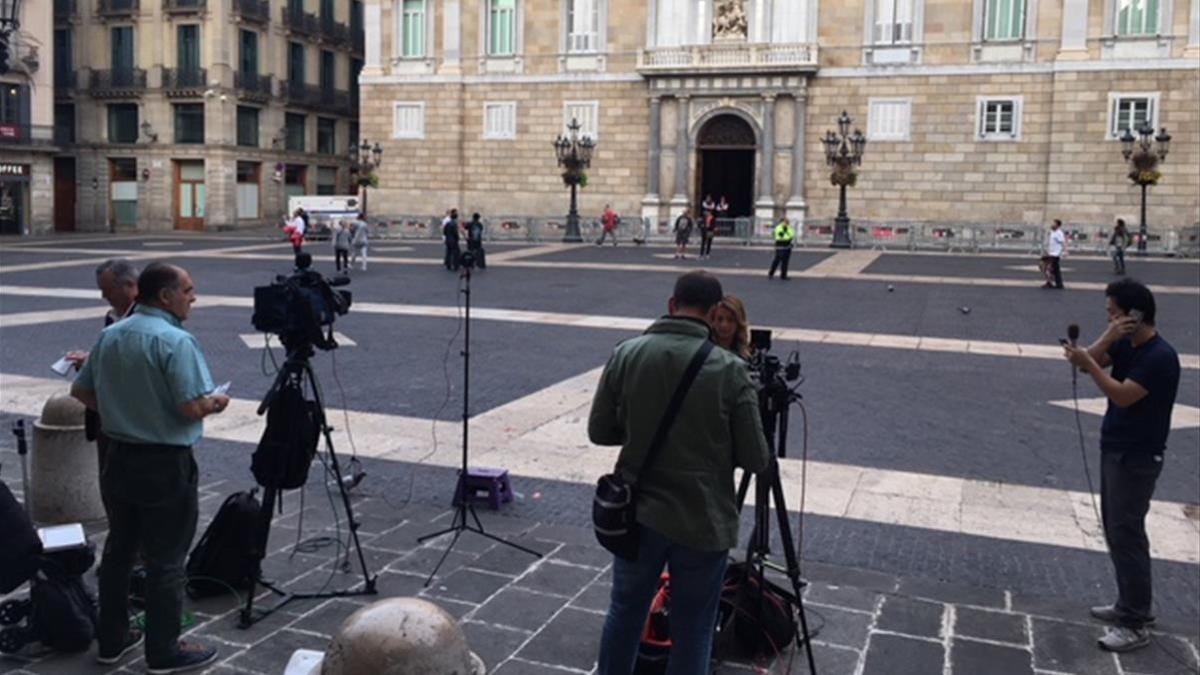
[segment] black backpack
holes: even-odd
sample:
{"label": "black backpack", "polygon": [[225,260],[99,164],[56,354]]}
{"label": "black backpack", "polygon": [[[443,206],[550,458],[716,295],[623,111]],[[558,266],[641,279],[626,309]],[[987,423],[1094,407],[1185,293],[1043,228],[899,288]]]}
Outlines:
{"label": "black backpack", "polygon": [[228,593],[232,589],[245,589],[258,574],[258,559],[253,552],[257,549],[256,536],[261,515],[261,505],[255,494],[255,490],[234,493],[224,501],[199,541],[189,555],[186,566],[188,595],[195,599]]}
{"label": "black backpack", "polygon": [[791,593],[764,577],[762,587],[756,571],[743,563],[732,563],[727,569],[721,596],[716,639],[714,643],[715,654],[720,660],[743,659],[755,660],[768,657],[777,658],[796,637],[796,625]]}
{"label": "black backpack", "polygon": [[318,423],[320,411],[315,402],[306,400],[300,387],[290,382],[284,384],[276,393],[267,412],[267,424],[262,437],[252,457],[251,470],[258,484],[264,487],[280,489],[296,489],[304,486],[307,480],[309,468],[315,455],[320,428]]}
{"label": "black backpack", "polygon": [[0,481],[0,532],[4,533],[4,544],[0,548],[0,595],[12,592],[33,576],[38,566],[38,556],[42,551],[42,544],[27,514],[6,485]]}
{"label": "black backpack", "polygon": [[95,637],[98,621],[97,602],[84,584],[80,575],[70,573],[52,559],[43,557],[40,569],[33,582],[31,589],[32,611],[29,621],[34,636],[47,646],[59,652],[79,652],[88,649]]}

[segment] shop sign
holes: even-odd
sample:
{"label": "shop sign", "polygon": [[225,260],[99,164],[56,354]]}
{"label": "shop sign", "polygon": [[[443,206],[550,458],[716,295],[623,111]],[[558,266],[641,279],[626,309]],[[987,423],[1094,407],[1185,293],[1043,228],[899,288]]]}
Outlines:
{"label": "shop sign", "polygon": [[18,164],[0,163],[0,176],[29,176],[29,165]]}

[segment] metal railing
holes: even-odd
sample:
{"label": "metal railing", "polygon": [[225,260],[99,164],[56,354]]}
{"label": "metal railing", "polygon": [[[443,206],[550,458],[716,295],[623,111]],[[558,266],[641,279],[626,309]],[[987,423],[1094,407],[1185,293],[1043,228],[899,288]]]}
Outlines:
{"label": "metal railing", "polygon": [[293,80],[285,80],[281,82],[281,90],[284,97],[289,104],[311,107],[316,106],[320,104],[321,94],[320,89],[316,86]]}
{"label": "metal railing", "polygon": [[348,48],[351,46],[351,40],[350,29],[346,24],[338,22],[330,17],[322,15],[319,19],[319,29],[318,36],[321,41],[332,46]]}
{"label": "metal railing", "polygon": [[77,16],[77,0],[54,0],[53,9],[53,17],[56,22],[60,22],[69,20]]}
{"label": "metal railing", "polygon": [[272,94],[272,76],[254,73],[235,71],[234,76],[234,85],[241,95],[255,98],[270,97]]}
{"label": "metal railing", "polygon": [[235,0],[233,6],[233,11],[240,16],[242,20],[260,23],[269,23],[269,0]]}
{"label": "metal railing", "polygon": [[296,6],[282,8],[282,22],[288,31],[296,35],[311,37],[318,35],[320,29],[318,19],[316,15],[305,12]]}
{"label": "metal railing", "polygon": [[198,94],[207,86],[207,70],[203,68],[177,69],[163,68],[163,89],[176,94]]}
{"label": "metal railing", "polygon": [[140,8],[140,0],[99,0],[97,8],[98,14],[108,17],[119,16],[126,16],[136,13]]}
{"label": "metal railing", "polygon": [[92,70],[89,88],[93,95],[134,95],[139,94],[146,89],[146,70],[138,68],[131,68],[127,69],[103,70]]}
{"label": "metal railing", "polygon": [[163,10],[168,13],[176,14],[187,13],[198,13],[206,9],[206,4],[207,0],[163,0]]}

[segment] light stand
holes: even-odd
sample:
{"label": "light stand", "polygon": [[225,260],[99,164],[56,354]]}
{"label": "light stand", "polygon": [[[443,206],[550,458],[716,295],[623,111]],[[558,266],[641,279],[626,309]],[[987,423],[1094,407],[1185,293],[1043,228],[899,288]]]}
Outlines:
{"label": "light stand", "polygon": [[[474,258],[469,253],[462,256],[460,277],[464,282],[462,292],[464,296],[465,312],[464,317],[464,347],[461,353],[464,361],[463,380],[462,442],[461,465],[456,493],[459,497],[451,525],[445,529],[421,536],[416,541],[423,542],[450,533],[455,534],[425,582],[428,587],[464,531],[471,531],[497,542],[532,555],[540,559],[543,555],[535,551],[486,532],[471,502],[471,491],[467,483],[468,471],[469,425],[470,322],[471,270],[475,263]],[[474,523],[473,527],[468,521],[468,513]]]}
{"label": "light stand", "polygon": [[[377,594],[376,577],[369,574],[357,532],[359,524],[356,520],[331,437],[332,428],[328,425],[316,377],[309,360],[313,354],[312,346],[308,344],[289,350],[284,364],[257,411],[260,415],[269,408],[278,393],[286,387],[303,388],[306,382],[312,392],[318,426],[325,439],[326,450],[342,500],[363,580],[362,585],[340,590],[310,593],[295,593],[283,590],[262,578],[261,561],[265,557],[272,516],[279,490],[273,487],[265,487],[259,518],[255,549],[250,553],[255,559],[255,568],[246,597],[245,604],[239,615],[238,628],[246,629],[294,600],[319,599]],[[255,583],[281,597],[277,603],[266,609],[254,610]]]}

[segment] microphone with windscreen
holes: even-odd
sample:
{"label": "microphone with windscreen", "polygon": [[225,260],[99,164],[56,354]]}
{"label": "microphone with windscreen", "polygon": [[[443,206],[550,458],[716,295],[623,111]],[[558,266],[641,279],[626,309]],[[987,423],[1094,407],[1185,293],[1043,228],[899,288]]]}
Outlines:
{"label": "microphone with windscreen", "polygon": [[1068,338],[1071,346],[1076,346],[1080,333],[1080,328],[1078,324],[1070,324],[1068,327]]}

